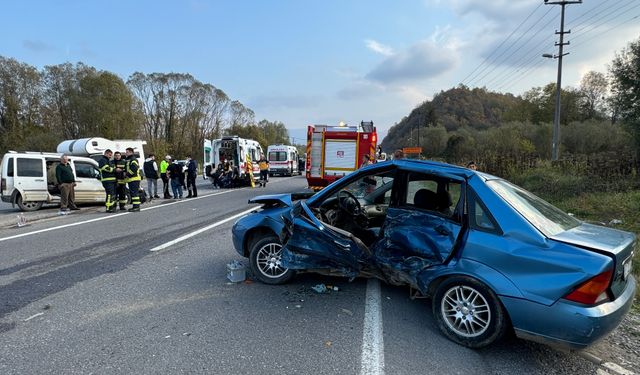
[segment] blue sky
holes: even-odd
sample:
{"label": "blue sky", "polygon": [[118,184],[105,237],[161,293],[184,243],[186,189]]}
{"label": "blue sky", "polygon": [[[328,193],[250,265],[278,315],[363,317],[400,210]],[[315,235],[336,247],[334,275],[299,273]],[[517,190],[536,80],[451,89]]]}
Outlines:
{"label": "blue sky", "polygon": [[[553,32],[559,27],[558,6],[541,6],[542,0],[416,0],[394,1],[371,0],[275,1],[208,1],[202,0],[180,1],[5,1],[1,3],[3,31],[0,35],[0,54],[40,67],[78,61],[118,74],[124,79],[134,72],[185,72],[220,88],[255,111],[256,118],[283,121],[294,137],[303,138],[306,125],[373,120],[382,134],[424,100],[463,81],[488,56],[489,60],[465,83],[518,94],[534,86],[540,86],[555,80],[555,61],[536,60],[539,46],[553,54]],[[567,7],[567,27],[575,26],[576,47],[565,60],[564,85],[577,86],[582,74],[589,70],[605,71],[615,52],[640,35],[640,11],[638,0],[585,0],[583,4]],[[530,14],[530,18],[495,54],[489,55]],[[521,35],[520,44],[512,43]]]}

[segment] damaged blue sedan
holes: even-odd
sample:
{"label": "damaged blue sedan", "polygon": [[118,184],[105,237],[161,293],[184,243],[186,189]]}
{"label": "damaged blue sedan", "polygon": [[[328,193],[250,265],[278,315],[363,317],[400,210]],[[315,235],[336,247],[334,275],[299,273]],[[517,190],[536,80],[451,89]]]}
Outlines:
{"label": "damaged blue sedan", "polygon": [[584,348],[614,329],[632,305],[636,286],[631,270],[636,237],[631,233],[581,222],[534,195],[500,178],[448,164],[411,160],[396,160],[363,168],[337,181],[315,195],[293,194],[263,196],[252,199],[249,203],[262,203],[261,209],[240,219],[233,227],[234,246],[241,255],[249,258],[253,273],[260,281],[270,284],[286,283],[298,272],[312,272],[350,277],[374,277],[393,285],[406,285],[431,298],[433,314],[441,332],[454,342],[472,348],[481,348],[494,342],[511,328],[520,338],[572,348]]}

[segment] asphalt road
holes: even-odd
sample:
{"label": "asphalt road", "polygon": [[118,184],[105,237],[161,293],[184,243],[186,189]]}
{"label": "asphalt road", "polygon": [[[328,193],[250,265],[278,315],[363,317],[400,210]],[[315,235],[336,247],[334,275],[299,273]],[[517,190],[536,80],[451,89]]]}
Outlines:
{"label": "asphalt road", "polygon": [[[226,280],[226,264],[236,259],[247,262],[232,249],[230,230],[235,218],[155,253],[149,250],[249,209],[246,200],[259,194],[302,190],[307,184],[303,177],[273,178],[267,188],[224,190],[201,186],[198,199],[153,202],[139,213],[105,214],[100,207],[88,207],[70,215],[30,220],[28,227],[0,226],[0,374],[91,373],[318,374],[505,374],[596,373],[598,367],[578,355],[558,352],[550,348],[509,337],[490,348],[474,351],[455,345],[440,334],[431,315],[430,300],[409,300],[408,289],[382,285],[377,295],[366,281],[300,274],[288,285],[270,286],[256,282],[233,284]],[[309,288],[319,282],[339,286],[339,291],[318,295]],[[370,316],[379,318],[372,329]],[[0,216],[16,216],[10,209]]]}

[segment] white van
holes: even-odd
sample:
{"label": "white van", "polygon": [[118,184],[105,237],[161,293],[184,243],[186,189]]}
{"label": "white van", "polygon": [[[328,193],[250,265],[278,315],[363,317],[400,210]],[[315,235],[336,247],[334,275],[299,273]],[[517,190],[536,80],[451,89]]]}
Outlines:
{"label": "white van", "polygon": [[299,156],[297,148],[293,146],[280,144],[278,145],[272,145],[268,146],[267,157],[269,164],[269,174],[272,176],[277,174],[291,176],[295,174],[301,174],[301,170],[299,168]]}
{"label": "white van", "polygon": [[[8,202],[18,206],[23,211],[34,211],[40,209],[44,203],[60,203],[60,193],[57,187],[55,168],[59,164],[62,154],[33,152],[16,152],[10,151],[4,155],[0,163],[0,197],[3,202]],[[74,173],[77,184],[75,188],[75,203],[103,203],[106,198],[104,189],[100,180],[100,175],[97,162],[89,157],[68,156],[71,167]]]}

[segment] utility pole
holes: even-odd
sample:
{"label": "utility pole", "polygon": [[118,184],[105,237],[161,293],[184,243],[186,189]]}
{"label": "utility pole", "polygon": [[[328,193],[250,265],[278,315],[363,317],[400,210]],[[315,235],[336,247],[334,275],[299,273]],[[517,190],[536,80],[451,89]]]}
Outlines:
{"label": "utility pole", "polygon": [[552,161],[556,161],[559,157],[560,135],[560,121],[561,99],[562,62],[563,56],[569,54],[563,52],[564,45],[569,45],[569,42],[564,43],[564,34],[570,34],[570,30],[566,31],[564,30],[565,6],[569,4],[581,4],[583,0],[569,1],[554,1],[544,0],[545,5],[561,5],[561,20],[560,31],[556,31],[555,34],[559,35],[559,41],[554,44],[559,47],[558,55],[553,56],[545,54],[543,57],[552,57],[558,59],[557,79],[555,105],[554,120],[552,147]]}

